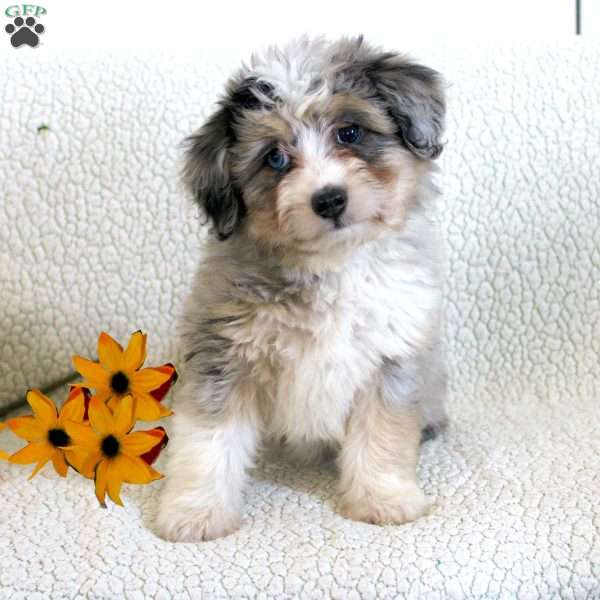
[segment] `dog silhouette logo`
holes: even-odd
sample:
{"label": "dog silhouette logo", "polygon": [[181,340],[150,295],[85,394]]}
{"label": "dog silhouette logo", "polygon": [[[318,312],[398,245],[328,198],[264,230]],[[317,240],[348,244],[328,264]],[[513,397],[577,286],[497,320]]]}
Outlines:
{"label": "dog silhouette logo", "polygon": [[34,48],[38,46],[40,40],[39,36],[45,32],[45,28],[43,24],[37,21],[35,17],[46,14],[46,9],[40,6],[30,5],[17,5],[6,8],[5,15],[14,20],[5,26],[5,31],[10,37],[10,42],[13,47],[17,48],[24,45]]}

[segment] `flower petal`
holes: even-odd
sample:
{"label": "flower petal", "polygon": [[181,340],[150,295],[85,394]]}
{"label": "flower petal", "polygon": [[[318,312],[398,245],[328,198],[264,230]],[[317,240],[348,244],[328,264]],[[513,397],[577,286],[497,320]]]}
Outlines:
{"label": "flower petal", "polygon": [[109,496],[116,505],[123,506],[122,502],[119,495],[122,482],[121,472],[117,465],[116,461],[111,461],[108,466],[107,485]]}
{"label": "flower petal", "polygon": [[[91,467],[87,466],[86,464],[92,453],[80,447],[68,447],[64,449],[64,456],[67,464],[77,471],[80,474],[89,479],[94,478],[94,472],[95,464]],[[101,455],[98,452],[96,463],[101,459]]]}
{"label": "flower petal", "polygon": [[73,366],[76,371],[85,378],[85,386],[99,390],[104,390],[109,389],[110,379],[110,374],[98,363],[79,356],[73,356],[72,361]]}
{"label": "flower petal", "polygon": [[47,442],[39,442],[31,443],[10,456],[9,461],[15,464],[30,464],[44,460],[49,460],[56,449]]}
{"label": "flower petal", "polygon": [[[8,453],[4,452],[5,451],[0,450],[0,460],[8,460]],[[0,431],[6,427],[6,424],[1,422],[0,423]]]}
{"label": "flower petal", "polygon": [[91,426],[95,432],[101,435],[107,435],[113,433],[114,425],[114,419],[110,410],[102,400],[96,396],[91,398],[88,412]]}
{"label": "flower petal", "polygon": [[86,405],[89,401],[90,393],[88,389],[83,387],[72,387],[67,398],[60,409],[59,416],[59,425],[66,421],[83,422],[86,410]]}
{"label": "flower petal", "polygon": [[149,465],[153,464],[167,445],[169,441],[168,435],[163,427],[160,426],[145,432],[156,437],[160,438],[160,442],[149,451],[140,455],[140,458]]}
{"label": "flower petal", "polygon": [[172,411],[156,400],[148,393],[138,393],[136,396],[136,419],[144,421],[151,421],[158,420],[164,417],[171,415]]}
{"label": "flower petal", "polygon": [[108,465],[107,461],[101,461],[97,466],[95,472],[95,493],[97,498],[99,502],[102,507],[106,508],[105,498],[107,483],[107,477]]}
{"label": "flower petal", "polygon": [[153,368],[145,368],[131,375],[131,390],[133,393],[140,392],[145,392],[153,390],[157,388],[170,379],[172,373]]}
{"label": "flower petal", "polygon": [[58,474],[62,477],[66,477],[68,468],[68,465],[65,460],[64,454],[61,450],[57,450],[52,457],[53,466]]}
{"label": "flower petal", "polygon": [[49,398],[36,389],[32,389],[27,392],[26,398],[32,409],[35,415],[44,426],[49,429],[57,425],[58,418],[58,413],[54,404]]}
{"label": "flower petal", "polygon": [[147,335],[138,330],[132,334],[126,350],[123,355],[122,367],[125,371],[130,372],[136,371],[141,368],[146,358],[147,350],[146,351]]}
{"label": "flower petal", "polygon": [[121,479],[127,483],[142,484],[146,484],[163,477],[160,473],[148,465],[142,460],[138,458],[129,456],[125,454],[121,454],[114,462],[114,468],[118,469]]}
{"label": "flower petal", "polygon": [[119,406],[121,402],[121,401],[124,396],[118,395],[113,395],[108,398],[108,399],[106,403],[109,408],[112,412],[114,414]]}
{"label": "flower petal", "polygon": [[114,415],[114,424],[111,432],[118,438],[125,436],[133,427],[135,423],[135,401],[131,395],[126,395],[121,401]]}
{"label": "flower petal", "polygon": [[88,474],[93,474],[99,464],[104,458],[103,454],[99,451],[93,451],[88,454],[86,459],[82,462],[81,469],[79,472],[85,476]]}
{"label": "flower petal", "polygon": [[155,435],[145,431],[137,431],[125,436],[121,441],[121,447],[124,453],[134,456],[138,456],[147,452],[162,441],[164,435]]}
{"label": "flower petal", "polygon": [[28,479],[31,480],[45,465],[50,459],[50,455],[40,460],[30,475]]}
{"label": "flower petal", "polygon": [[41,423],[38,419],[32,416],[24,416],[11,419],[8,422],[8,426],[15,435],[30,442],[35,442],[44,441],[47,437],[48,428]]}
{"label": "flower petal", "polygon": [[99,361],[103,368],[110,373],[113,373],[122,369],[123,348],[111,336],[105,332],[101,332],[99,336],[97,349]]}
{"label": "flower petal", "polygon": [[91,428],[89,424],[80,423],[69,421],[65,421],[64,426],[67,433],[71,439],[73,446],[77,446],[90,451],[98,451],[100,444],[100,439]]}
{"label": "flower petal", "polygon": [[[94,396],[96,396],[101,402],[106,403],[112,397],[113,393],[111,389],[107,388],[106,390],[97,390]],[[89,401],[88,403],[88,410],[89,408]]]}
{"label": "flower petal", "polygon": [[169,363],[155,368],[155,369],[165,373],[170,373],[170,378],[158,387],[150,392],[153,397],[160,402],[168,392],[172,386],[178,379],[178,374],[173,364]]}

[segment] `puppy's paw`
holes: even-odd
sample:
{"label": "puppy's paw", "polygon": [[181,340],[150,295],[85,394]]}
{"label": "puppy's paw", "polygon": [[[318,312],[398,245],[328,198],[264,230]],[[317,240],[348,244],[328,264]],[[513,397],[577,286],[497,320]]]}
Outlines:
{"label": "puppy's paw", "polygon": [[167,541],[176,542],[196,542],[212,540],[228,535],[239,529],[241,521],[240,515],[236,512],[228,511],[218,505],[209,508],[195,507],[179,507],[172,509],[161,507],[155,519],[155,530],[158,535]]}
{"label": "puppy's paw", "polygon": [[378,497],[366,490],[362,490],[358,493],[354,490],[347,491],[342,495],[338,509],[341,515],[347,518],[372,524],[384,525],[389,524],[401,524],[416,520],[429,512],[431,505],[430,501],[416,483],[407,483],[397,487],[393,494]]}

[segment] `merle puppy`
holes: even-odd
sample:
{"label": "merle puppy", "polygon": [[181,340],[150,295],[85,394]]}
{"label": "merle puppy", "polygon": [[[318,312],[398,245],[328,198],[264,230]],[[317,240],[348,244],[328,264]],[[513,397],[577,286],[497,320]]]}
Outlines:
{"label": "merle puppy", "polygon": [[422,431],[435,432],[445,425],[446,374],[440,347],[442,246],[430,207],[437,194],[431,182],[432,162],[441,152],[445,106],[442,80],[438,73],[399,54],[372,47],[359,38],[330,42],[302,39],[281,50],[273,49],[241,69],[229,82],[218,109],[188,141],[184,178],[187,186],[212,223],[214,235],[208,242],[185,309],[183,339],[187,361],[176,404],[167,474],[156,523],[160,534],[173,542],[213,539],[234,531],[241,523],[243,489],[258,448],[267,443],[281,444],[300,460],[313,460],[335,451],[339,470],[339,512],[350,518],[373,523],[403,523],[424,515],[429,505],[415,477]]}

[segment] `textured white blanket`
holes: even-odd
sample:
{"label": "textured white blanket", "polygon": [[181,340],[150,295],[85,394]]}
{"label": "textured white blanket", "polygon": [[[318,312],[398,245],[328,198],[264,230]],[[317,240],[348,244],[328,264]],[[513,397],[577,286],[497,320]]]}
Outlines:
{"label": "textured white blanket", "polygon": [[[428,63],[444,72],[450,81],[448,145],[442,159],[442,217],[451,252],[446,335],[451,374],[450,431],[424,446],[419,477],[436,504],[432,515],[403,527],[380,527],[348,522],[334,513],[334,474],[327,470],[293,470],[280,463],[261,465],[248,492],[243,529],[231,537],[199,545],[170,545],[155,537],[150,528],[158,484],[124,490],[125,509],[99,510],[88,482],[71,475],[65,482],[47,470],[28,483],[25,470],[0,462],[0,598],[216,598],[225,596],[271,598],[600,598],[600,291],[600,77],[600,45],[561,48],[473,49],[420,53]],[[104,328],[121,338],[139,327],[149,331],[155,359],[174,359],[173,320],[198,254],[200,230],[196,213],[185,206],[176,180],[178,143],[207,113],[233,59],[200,54],[189,60],[165,56],[111,57],[36,56],[36,64],[19,52],[0,68],[1,293],[0,404],[12,401],[30,385],[43,385],[68,372],[70,353],[92,354],[98,330]],[[12,443],[0,434],[0,449]]]}

